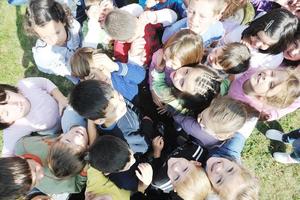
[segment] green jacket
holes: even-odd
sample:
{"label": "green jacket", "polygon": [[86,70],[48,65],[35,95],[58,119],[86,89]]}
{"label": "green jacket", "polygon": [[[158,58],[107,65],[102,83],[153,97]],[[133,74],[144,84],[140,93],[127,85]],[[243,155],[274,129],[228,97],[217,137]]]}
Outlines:
{"label": "green jacket", "polygon": [[34,187],[38,188],[41,191],[47,194],[73,193],[79,193],[85,185],[88,177],[81,176],[79,175],[65,179],[61,179],[54,176],[50,171],[48,167],[47,160],[47,156],[49,149],[49,141],[58,136],[51,136],[53,137],[47,136],[27,136],[22,138],[17,142],[15,150],[15,154],[19,156],[26,154],[32,154],[39,157],[43,163],[44,175],[43,179]]}

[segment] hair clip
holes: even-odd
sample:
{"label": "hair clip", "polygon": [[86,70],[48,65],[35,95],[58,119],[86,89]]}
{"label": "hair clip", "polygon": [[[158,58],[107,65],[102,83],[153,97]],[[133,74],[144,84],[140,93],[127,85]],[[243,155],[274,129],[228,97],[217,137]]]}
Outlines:
{"label": "hair clip", "polygon": [[264,29],[264,32],[266,32],[274,22],[274,20],[271,20],[266,26]]}

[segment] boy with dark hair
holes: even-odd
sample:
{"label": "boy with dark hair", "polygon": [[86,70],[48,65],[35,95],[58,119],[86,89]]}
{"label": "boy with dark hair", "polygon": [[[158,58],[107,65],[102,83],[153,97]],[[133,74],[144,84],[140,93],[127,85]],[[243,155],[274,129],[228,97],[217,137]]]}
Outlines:
{"label": "boy with dark hair", "polygon": [[71,91],[70,98],[70,104],[79,114],[88,119],[88,126],[89,134],[94,135],[90,139],[90,143],[95,140],[97,134],[96,131],[96,126],[102,133],[116,136],[122,139],[126,140],[133,152],[138,152],[145,153],[148,148],[145,138],[142,134],[139,117],[131,103],[125,99],[109,85],[103,82],[95,80],[88,80],[80,83]]}
{"label": "boy with dark hair", "polygon": [[143,192],[148,187],[152,180],[152,174],[153,174],[151,165],[147,163],[141,163],[141,160],[137,161],[136,160],[131,149],[129,147],[124,141],[117,137],[106,135],[104,136],[100,136],[93,144],[90,148],[89,153],[89,160],[92,167],[102,172],[106,176],[108,176],[110,180],[116,184],[116,186],[122,189],[133,191],[138,191]]}
{"label": "boy with dark hair", "polygon": [[[176,21],[177,17],[176,13],[169,9],[164,9],[156,11],[145,11],[138,19],[134,17],[127,12],[119,10],[115,10],[110,12],[106,17],[104,21],[104,29],[111,38],[115,40],[114,47],[114,57],[118,60],[127,64],[129,52],[133,56],[138,54],[142,56],[133,62],[135,62],[140,65],[149,66],[150,64],[153,53],[158,50],[161,46],[161,37],[159,33],[163,27],[167,26],[171,24]],[[141,49],[137,53],[137,49]]]}

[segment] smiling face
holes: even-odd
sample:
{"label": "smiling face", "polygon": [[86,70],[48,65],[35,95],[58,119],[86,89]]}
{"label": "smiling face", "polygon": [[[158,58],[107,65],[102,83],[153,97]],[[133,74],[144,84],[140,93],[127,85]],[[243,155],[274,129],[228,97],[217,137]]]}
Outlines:
{"label": "smiling face", "polygon": [[187,19],[188,27],[193,31],[198,34],[200,34],[206,31],[209,27],[209,26],[219,19],[217,14],[216,16],[214,12],[216,4],[216,1],[212,2],[212,1],[192,0],[190,3],[188,7]]}
{"label": "smiling face", "polygon": [[233,191],[234,191],[234,187],[236,187],[243,184],[244,182],[243,178],[241,176],[241,169],[239,165],[234,162],[224,158],[218,157],[212,157],[207,160],[206,171],[209,179],[214,189],[218,192],[222,190]]}
{"label": "smiling face", "polygon": [[32,188],[38,185],[41,180],[44,176],[44,172],[43,168],[40,164],[35,161],[31,159],[27,159],[27,161],[29,165],[31,171],[32,181]]}
{"label": "smiling face", "polygon": [[168,168],[167,173],[172,183],[172,185],[175,185],[180,182],[184,180],[187,174],[188,174],[196,168],[195,162],[198,163],[195,161],[188,161],[187,159],[183,158],[175,158],[173,157],[169,159],[167,163],[168,164]]}
{"label": "smiling face", "polygon": [[6,123],[10,124],[17,120],[22,118],[27,115],[30,110],[30,104],[29,102],[22,94],[13,92],[8,90],[5,90],[6,96],[6,100],[0,104],[0,120],[2,123]]}
{"label": "smiling face", "polygon": [[220,66],[218,59],[218,57],[222,55],[223,53],[223,49],[220,47],[216,48],[214,48],[210,54],[208,56],[207,60],[209,65],[215,69],[219,70],[223,70],[222,66]]}
{"label": "smiling face", "polygon": [[288,46],[288,48],[283,52],[284,54],[284,58],[291,61],[299,61],[300,59],[300,39],[298,39]]}
{"label": "smiling face", "polygon": [[260,96],[270,97],[275,95],[282,91],[283,83],[289,78],[289,74],[287,71],[283,70],[275,70],[268,69],[261,71],[257,72],[250,77],[252,78],[249,79],[251,87],[255,94],[255,95]]}
{"label": "smiling face", "polygon": [[78,150],[78,152],[79,152],[87,148],[88,144],[88,136],[86,130],[86,128],[79,126],[75,126],[70,129],[70,131],[64,134],[62,134],[60,141],[67,144],[70,148]]}
{"label": "smiling face", "polygon": [[48,44],[48,45],[52,45],[63,46],[67,41],[67,34],[65,26],[66,25],[61,22],[56,22],[55,20],[51,20],[43,26],[36,26],[34,27],[34,31],[37,33],[41,40],[42,40]]}

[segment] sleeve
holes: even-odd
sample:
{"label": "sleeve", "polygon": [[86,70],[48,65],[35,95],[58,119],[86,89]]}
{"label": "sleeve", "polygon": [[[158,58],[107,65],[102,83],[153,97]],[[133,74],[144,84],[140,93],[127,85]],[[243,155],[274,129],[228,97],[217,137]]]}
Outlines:
{"label": "sleeve", "polygon": [[202,128],[196,120],[196,119],[193,118],[189,116],[185,116],[181,114],[179,114],[174,116],[173,115],[174,120],[179,124],[180,124],[183,129],[187,134],[192,136],[198,139],[202,142],[202,137],[198,137],[202,134],[203,134]]}
{"label": "sleeve", "polygon": [[119,70],[117,72],[118,75],[123,76],[126,81],[128,82],[132,82],[138,84],[144,80],[146,72],[144,68],[136,64],[132,63],[126,63],[128,64],[117,62],[118,66],[119,66]]}
{"label": "sleeve", "polygon": [[241,157],[241,153],[244,147],[246,140],[246,139],[243,135],[239,133],[235,133],[234,137],[226,141],[224,145],[223,145],[218,149],[216,151],[217,154],[221,154],[221,155],[229,157],[234,158],[234,159],[239,161]]}
{"label": "sleeve", "polygon": [[121,62],[123,63],[127,63],[128,59],[128,51],[130,50],[131,44],[127,43],[123,43],[116,41],[114,43],[114,56],[116,60]]}
{"label": "sleeve", "polygon": [[134,3],[124,6],[121,8],[119,9],[126,11],[132,15],[136,17],[139,17],[144,11],[141,5]]}
{"label": "sleeve", "polygon": [[270,121],[271,121],[279,119],[284,116],[296,110],[300,107],[300,97],[298,97],[291,105],[286,108],[282,109],[275,109],[271,110],[270,115],[271,115],[270,119],[267,120]]}
{"label": "sleeve", "polygon": [[12,125],[12,126],[4,130],[3,131],[3,144],[2,153],[2,157],[7,157],[14,156],[15,154],[15,150],[17,142],[23,137],[27,135],[31,134],[31,130],[27,130],[29,129],[25,127],[27,126],[20,126],[16,127]]}
{"label": "sleeve", "polygon": [[67,64],[68,60],[59,52],[57,52],[53,51],[51,47],[48,47],[46,43],[45,45],[47,46],[37,46],[32,48],[33,56],[36,64],[39,70],[45,73],[49,74],[53,74],[62,76],[71,75],[71,69],[68,63]]}
{"label": "sleeve", "polygon": [[164,27],[168,26],[174,23],[177,19],[177,15],[173,10],[169,9],[165,8],[167,9],[157,10],[159,11],[153,11],[156,12],[157,21],[155,22],[160,23],[164,26],[162,27]]}
{"label": "sleeve", "polygon": [[170,26],[165,28],[162,38],[162,42],[165,43],[166,43],[166,42],[171,36],[179,31],[183,28],[187,28],[187,23],[186,25],[187,19],[188,18],[184,18],[176,22]]}
{"label": "sleeve", "polygon": [[48,79],[40,77],[33,77],[29,78],[26,78],[19,81],[17,87],[24,93],[26,93],[26,90],[30,90],[33,88],[38,88],[47,91],[47,93],[51,94],[52,91],[57,87],[53,82]]}
{"label": "sleeve", "polygon": [[87,180],[87,176],[77,175],[75,178],[75,188],[76,186],[75,190],[78,192],[82,191],[83,188],[85,188]]}

